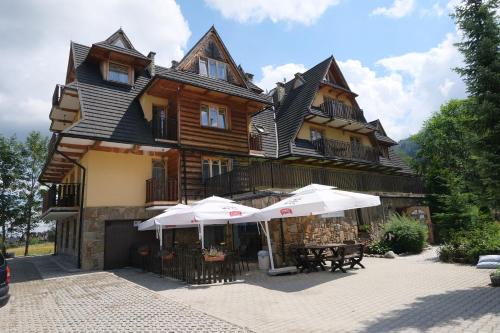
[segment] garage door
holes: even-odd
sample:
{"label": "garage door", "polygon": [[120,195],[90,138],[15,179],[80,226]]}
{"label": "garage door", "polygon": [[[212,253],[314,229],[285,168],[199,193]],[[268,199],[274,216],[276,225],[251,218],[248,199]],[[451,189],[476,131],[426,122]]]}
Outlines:
{"label": "garage door", "polygon": [[106,221],[105,228],[105,238],[104,261],[104,269],[112,269],[130,266],[130,251],[133,246],[139,243],[150,241],[152,232],[139,232],[135,226],[134,228],[134,222],[130,220],[120,221]]}

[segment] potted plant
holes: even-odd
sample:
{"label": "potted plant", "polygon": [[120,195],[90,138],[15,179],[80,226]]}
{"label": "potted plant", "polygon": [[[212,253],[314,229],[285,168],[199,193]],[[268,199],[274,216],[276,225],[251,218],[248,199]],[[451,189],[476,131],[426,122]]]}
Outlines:
{"label": "potted plant", "polygon": [[500,268],[494,271],[495,272],[490,273],[490,277],[492,285],[492,286],[497,287],[499,287],[500,285]]}
{"label": "potted plant", "polygon": [[218,250],[214,248],[211,248],[207,251],[205,251],[204,256],[204,260],[207,262],[215,262],[224,261],[225,257],[225,254],[221,251]]}

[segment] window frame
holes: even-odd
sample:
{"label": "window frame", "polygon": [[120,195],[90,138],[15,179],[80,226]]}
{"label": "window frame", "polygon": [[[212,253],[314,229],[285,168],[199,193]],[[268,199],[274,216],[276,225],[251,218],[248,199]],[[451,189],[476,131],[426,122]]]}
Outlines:
{"label": "window frame", "polygon": [[[232,159],[227,158],[213,157],[208,157],[204,156],[201,160],[201,177],[203,182],[215,176],[220,175],[231,171],[233,166]],[[214,166],[214,164],[218,164],[219,169],[217,174],[214,174],[213,170]],[[205,175],[204,167],[206,163],[208,166],[208,170],[209,174],[206,178]],[[225,165],[226,171],[223,173],[223,168]]]}
{"label": "window frame", "polygon": [[[213,103],[206,102],[202,102],[200,105],[200,125],[202,128],[206,128],[226,131],[230,129],[229,118],[229,110],[227,106]],[[216,119],[215,117],[216,124],[215,126],[211,125],[213,124],[212,120],[214,120],[212,117],[213,114],[212,111],[215,111]],[[206,113],[206,124],[204,124],[204,119],[203,114]],[[219,126],[223,122],[223,127]],[[221,115],[223,115],[222,120],[221,122]]]}
{"label": "window frame", "polygon": [[[108,81],[117,83],[121,84],[125,84],[130,85],[130,76],[131,78],[130,71],[130,66],[115,62],[110,61],[108,62],[107,75],[107,79]],[[113,66],[122,67],[123,69],[126,68],[127,76],[127,82],[116,80],[110,78],[111,71],[111,67]]]}
{"label": "window frame", "polygon": [[[213,58],[207,57],[203,57],[199,56],[198,59],[198,74],[202,76],[209,77],[215,79],[221,80],[228,81],[228,63],[223,61],[217,60]],[[215,71],[212,77],[211,70],[211,61],[215,67]],[[224,71],[220,72],[220,67],[224,67]],[[224,73],[223,77],[218,76],[220,73]],[[204,68],[203,74],[201,68]]]}
{"label": "window frame", "polygon": [[[310,138],[311,142],[313,142],[319,139],[324,139],[325,137],[325,133],[324,129],[322,129],[315,127],[310,127]],[[313,132],[315,132],[319,133],[320,137],[320,138],[313,139]]]}

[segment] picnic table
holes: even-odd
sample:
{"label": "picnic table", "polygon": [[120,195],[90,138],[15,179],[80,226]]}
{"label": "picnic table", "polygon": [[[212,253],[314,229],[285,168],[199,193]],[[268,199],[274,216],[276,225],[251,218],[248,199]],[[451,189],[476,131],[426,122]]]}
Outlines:
{"label": "picnic table", "polygon": [[349,265],[352,269],[356,264],[363,268],[365,267],[360,263],[363,257],[363,244],[357,244],[329,243],[331,244],[311,244],[291,247],[291,251],[295,259],[297,268],[302,272],[305,270],[308,272],[314,271],[318,271],[318,268],[324,271],[326,270],[326,261],[331,261],[331,270],[333,273],[336,269],[340,269],[342,272],[346,272],[344,266]]}

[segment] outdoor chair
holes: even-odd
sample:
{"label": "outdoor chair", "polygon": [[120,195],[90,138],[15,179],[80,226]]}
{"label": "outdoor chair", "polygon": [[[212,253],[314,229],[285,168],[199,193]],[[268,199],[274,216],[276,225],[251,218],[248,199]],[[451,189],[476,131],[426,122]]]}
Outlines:
{"label": "outdoor chair", "polygon": [[248,249],[247,245],[240,245],[240,246],[234,253],[234,259],[237,263],[240,275],[245,268],[245,263],[247,271],[249,271]]}
{"label": "outdoor chair", "polygon": [[344,259],[350,264],[350,268],[354,268],[354,266],[358,265],[362,268],[365,268],[363,264],[361,264],[361,260],[363,259],[364,252],[364,248],[363,244],[356,244],[352,245],[345,246]]}

